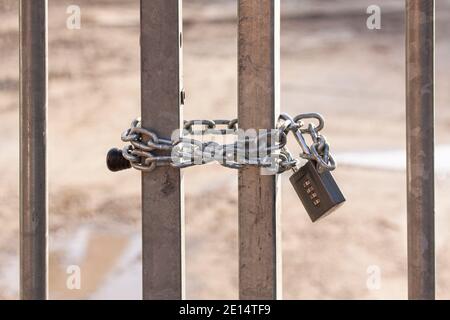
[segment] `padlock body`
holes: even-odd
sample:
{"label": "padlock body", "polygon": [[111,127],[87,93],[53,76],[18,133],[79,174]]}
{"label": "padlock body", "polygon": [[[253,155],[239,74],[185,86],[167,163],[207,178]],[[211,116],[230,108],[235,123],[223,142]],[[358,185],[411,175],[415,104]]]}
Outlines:
{"label": "padlock body", "polygon": [[314,222],[321,218],[325,217],[341,205],[345,200],[343,195],[330,172],[326,171],[322,173],[319,173],[313,161],[309,161],[289,178],[297,194],[301,200],[312,221]]}

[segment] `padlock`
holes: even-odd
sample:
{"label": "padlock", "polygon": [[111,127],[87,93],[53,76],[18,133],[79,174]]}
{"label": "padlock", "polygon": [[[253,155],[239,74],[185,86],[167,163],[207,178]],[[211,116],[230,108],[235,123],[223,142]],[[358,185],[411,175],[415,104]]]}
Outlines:
{"label": "padlock", "polygon": [[290,181],[303,204],[312,221],[314,222],[326,216],[336,209],[345,202],[345,198],[339,188],[330,172],[327,170],[321,173],[317,169],[315,162],[312,160],[308,160],[306,164],[300,168],[290,177]]}

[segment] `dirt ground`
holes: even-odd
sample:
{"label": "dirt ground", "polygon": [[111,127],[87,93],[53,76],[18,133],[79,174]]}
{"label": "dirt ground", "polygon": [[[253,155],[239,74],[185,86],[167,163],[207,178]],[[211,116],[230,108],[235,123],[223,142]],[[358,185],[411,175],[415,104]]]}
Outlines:
{"label": "dirt ground", "polygon": [[[61,299],[138,298],[140,294],[139,279],[140,254],[131,255],[130,251],[140,234],[140,173],[133,171],[109,173],[105,165],[105,154],[110,147],[121,146],[120,134],[140,112],[139,67],[139,8],[137,0],[76,0],[81,9],[81,30],[66,29],[66,8],[75,1],[49,0],[49,128],[48,143],[50,242],[50,298]],[[382,30],[368,30],[366,8],[374,2],[366,0],[315,1],[311,0],[295,1],[283,0],[281,34],[281,109],[293,115],[308,111],[321,112],[327,120],[325,131],[335,153],[405,148],[404,22],[403,1],[391,0],[376,1],[382,10]],[[291,299],[405,299],[407,295],[406,252],[406,209],[405,172],[368,168],[342,164],[334,174],[347,198],[346,205],[325,220],[312,224],[284,174],[282,192],[283,298]],[[237,172],[215,165],[185,170],[186,208],[186,298],[195,299],[236,299],[238,282],[237,201]],[[236,1],[184,0],[184,79],[187,97],[184,115],[185,119],[204,118],[233,118],[237,109],[237,52]],[[2,176],[0,183],[0,298],[15,300],[18,296],[18,46],[17,0],[0,0],[0,135]],[[450,0],[437,1],[436,98],[436,140],[438,144],[450,144],[450,58],[450,38],[444,33],[450,28]],[[436,239],[437,297],[443,299],[450,299],[450,200],[447,195],[450,185],[448,173],[436,176]],[[81,290],[67,290],[67,265],[80,265],[82,273]],[[380,269],[380,289],[367,286],[374,265]],[[133,271],[137,278],[116,277],[119,265],[123,273]]]}

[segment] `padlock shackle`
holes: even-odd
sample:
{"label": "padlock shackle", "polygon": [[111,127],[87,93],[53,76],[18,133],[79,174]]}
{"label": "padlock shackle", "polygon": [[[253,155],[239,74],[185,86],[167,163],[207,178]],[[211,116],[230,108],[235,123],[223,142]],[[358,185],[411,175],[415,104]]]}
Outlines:
{"label": "padlock shackle", "polygon": [[311,155],[311,151],[305,140],[305,139],[301,131],[298,129],[299,130],[294,130],[293,133],[295,137],[296,140],[300,146],[304,154]]}

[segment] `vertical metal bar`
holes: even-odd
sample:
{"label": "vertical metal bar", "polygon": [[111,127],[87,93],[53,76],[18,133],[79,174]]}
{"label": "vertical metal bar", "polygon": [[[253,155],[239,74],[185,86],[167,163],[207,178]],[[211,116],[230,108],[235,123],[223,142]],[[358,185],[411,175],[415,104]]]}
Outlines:
{"label": "vertical metal bar", "polygon": [[406,102],[407,142],[407,186],[408,236],[408,291],[410,299],[435,299],[435,252],[434,229],[434,41],[434,28],[435,6],[434,0],[406,0]]}
{"label": "vertical metal bar", "polygon": [[[279,220],[279,178],[274,175],[261,175],[259,168],[248,167],[239,171],[239,283],[241,299],[281,299],[281,260]],[[238,53],[238,65],[239,69],[238,82],[238,109],[239,125],[241,129],[273,129],[279,109],[279,0],[239,0]]]}
{"label": "vertical metal bar", "polygon": [[46,133],[47,111],[47,84],[48,80],[47,67],[47,0],[20,0],[20,145],[20,293],[21,299],[47,299],[47,193],[46,170]]}
{"label": "vertical metal bar", "polygon": [[[160,167],[151,172],[142,174],[142,221],[143,253],[143,299],[184,299],[184,216],[182,175],[179,169],[168,167]],[[150,128],[160,136],[170,138],[173,130],[180,127],[182,120],[181,101],[182,75],[182,62],[181,39],[182,25],[181,0],[141,0],[141,110],[143,127]]]}

